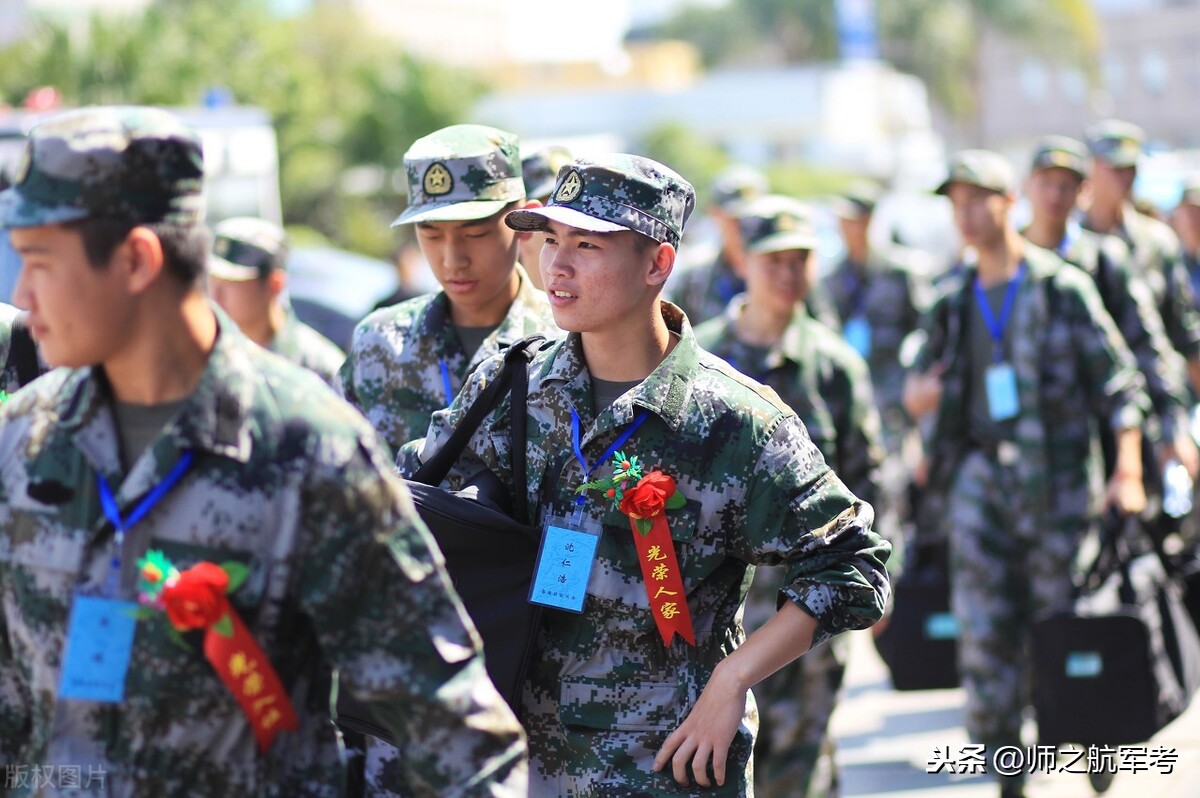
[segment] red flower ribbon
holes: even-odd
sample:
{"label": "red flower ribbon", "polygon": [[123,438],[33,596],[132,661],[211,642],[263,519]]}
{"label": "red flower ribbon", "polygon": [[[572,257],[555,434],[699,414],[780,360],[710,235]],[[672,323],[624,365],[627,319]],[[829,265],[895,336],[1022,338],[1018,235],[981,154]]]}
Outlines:
{"label": "red flower ribbon", "polygon": [[618,508],[629,517],[636,550],[653,617],[665,645],[670,646],[676,633],[692,646],[697,645],[682,580],[682,576],[664,512],[667,507],[677,507],[685,504],[682,495],[676,493],[675,479],[655,469],[642,477],[634,487],[626,490]]}
{"label": "red flower ribbon", "polygon": [[290,700],[270,662],[228,600],[229,574],[224,568],[209,562],[202,562],[163,584],[158,597],[173,627],[180,631],[205,629],[204,654],[223,682],[238,701],[254,732],[260,752],[266,752],[278,731],[298,729],[298,721]]}

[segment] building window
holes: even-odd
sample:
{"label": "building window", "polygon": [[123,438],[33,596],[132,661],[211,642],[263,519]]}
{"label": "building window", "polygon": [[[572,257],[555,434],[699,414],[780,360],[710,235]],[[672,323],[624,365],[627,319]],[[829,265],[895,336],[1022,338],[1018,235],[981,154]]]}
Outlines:
{"label": "building window", "polygon": [[1148,50],[1142,54],[1140,69],[1143,84],[1149,93],[1157,95],[1163,94],[1166,90],[1169,78],[1169,66],[1166,60],[1158,50]]}
{"label": "building window", "polygon": [[1019,78],[1022,91],[1026,99],[1032,103],[1039,104],[1045,101],[1048,88],[1048,80],[1045,68],[1038,60],[1027,60],[1021,65]]}

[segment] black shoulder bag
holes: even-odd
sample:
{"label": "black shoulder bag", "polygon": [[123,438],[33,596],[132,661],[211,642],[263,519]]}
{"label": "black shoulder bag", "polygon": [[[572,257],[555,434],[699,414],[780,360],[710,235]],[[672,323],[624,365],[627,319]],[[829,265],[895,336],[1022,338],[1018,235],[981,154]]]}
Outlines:
{"label": "black shoulder bag", "polygon": [[42,374],[43,370],[39,362],[37,348],[28,328],[27,313],[23,311],[14,318],[11,325],[9,350],[5,366],[5,371],[9,367],[14,367],[20,386],[24,386]]}
{"label": "black shoulder bag", "polygon": [[[544,337],[537,335],[521,339],[506,350],[504,365],[492,383],[477,398],[443,446],[406,481],[418,513],[442,551],[452,581],[482,640],[487,672],[500,693],[516,712],[541,616],[540,608],[527,602],[541,532],[529,524],[527,509],[526,464],[526,399],[529,361]],[[471,437],[507,392],[511,396],[513,493],[510,499],[505,487],[487,470],[459,492],[438,487],[465,449]],[[337,724],[344,729],[369,734],[395,745],[390,733],[372,720],[369,711],[346,693],[337,697]]]}

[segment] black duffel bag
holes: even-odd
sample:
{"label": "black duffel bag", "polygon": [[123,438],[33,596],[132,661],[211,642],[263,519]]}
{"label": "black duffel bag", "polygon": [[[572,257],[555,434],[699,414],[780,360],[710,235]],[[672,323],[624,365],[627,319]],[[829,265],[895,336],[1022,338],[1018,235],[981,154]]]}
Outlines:
{"label": "black duffel bag", "polygon": [[[529,524],[526,503],[526,398],[529,361],[544,337],[535,334],[514,343],[506,351],[503,368],[477,398],[443,446],[406,481],[418,513],[441,549],[448,573],[483,642],[484,660],[490,678],[510,706],[516,711],[541,616],[541,608],[527,602],[541,532]],[[459,492],[439,487],[484,419],[495,409],[505,394],[511,395],[513,496],[489,471],[483,471]],[[373,720],[368,709],[347,694],[338,693],[336,721],[343,729],[370,735],[395,745],[389,732]]]}
{"label": "black duffel bag", "polygon": [[894,689],[902,691],[956,688],[960,685],[957,664],[958,624],[951,611],[947,543],[944,538],[916,542],[907,558],[903,572],[894,585],[894,608],[885,625],[874,638],[875,647],[889,670]]}
{"label": "black duffel bag", "polygon": [[1121,521],[1108,518],[1101,553],[1083,580],[1072,611],[1039,619],[1033,627],[1034,698],[1039,744],[1126,745],[1145,742],[1183,712],[1200,683],[1200,638],[1183,604],[1179,585],[1171,579],[1135,517]]}

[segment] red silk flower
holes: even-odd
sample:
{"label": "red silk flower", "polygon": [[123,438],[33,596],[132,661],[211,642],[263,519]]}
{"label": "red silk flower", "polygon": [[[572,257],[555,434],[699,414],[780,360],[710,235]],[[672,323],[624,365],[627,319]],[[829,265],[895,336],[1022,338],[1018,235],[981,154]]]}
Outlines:
{"label": "red silk flower", "polygon": [[225,593],[229,583],[229,577],[225,570],[213,563],[201,562],[179,574],[178,578],[164,587],[161,594],[161,600],[170,621],[175,628],[181,631],[210,627],[222,619],[228,611],[228,602]]}
{"label": "red silk flower", "polygon": [[667,500],[675,493],[676,483],[672,477],[658,470],[654,470],[648,473],[638,481],[636,486],[626,491],[618,509],[632,519],[644,519],[653,518],[663,513]]}

